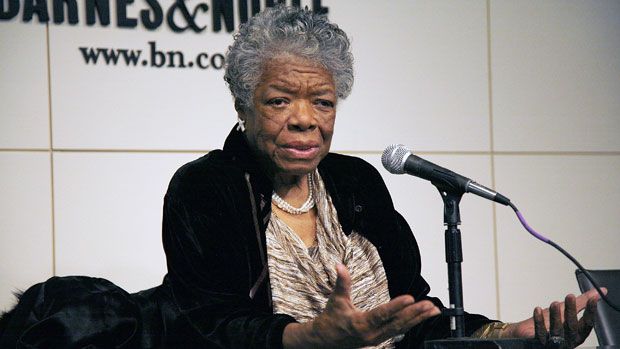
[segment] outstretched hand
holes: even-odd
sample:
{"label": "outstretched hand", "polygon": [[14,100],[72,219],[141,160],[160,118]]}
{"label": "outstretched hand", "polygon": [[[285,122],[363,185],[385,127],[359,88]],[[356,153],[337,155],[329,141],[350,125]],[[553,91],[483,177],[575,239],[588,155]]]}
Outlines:
{"label": "outstretched hand", "polygon": [[[550,307],[543,310],[539,306],[534,309],[533,317],[518,323],[511,324],[505,329],[506,333],[503,337],[537,338],[541,343],[546,345],[550,340],[559,346],[565,348],[574,348],[584,342],[591,332],[594,324],[597,305],[599,296],[596,290],[591,290],[577,297],[571,294],[567,295],[564,302],[553,302]],[[578,313],[585,309],[583,315],[579,320]],[[603,287],[603,292],[608,292]]]}
{"label": "outstretched hand", "polygon": [[338,265],[336,287],[330,296],[323,312],[311,322],[300,324],[296,323],[290,324],[285,328],[283,342],[285,348],[355,348],[378,344],[392,337],[405,333],[412,327],[429,318],[440,314],[440,310],[431,302],[427,300],[416,302],[412,296],[408,295],[400,296],[369,311],[361,311],[354,306],[350,298],[351,280],[348,271],[344,265]]}

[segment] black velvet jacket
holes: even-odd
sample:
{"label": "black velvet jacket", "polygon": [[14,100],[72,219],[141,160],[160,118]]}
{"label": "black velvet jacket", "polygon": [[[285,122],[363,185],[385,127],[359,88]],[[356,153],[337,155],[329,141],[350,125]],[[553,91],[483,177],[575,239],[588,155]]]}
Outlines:
{"label": "black velvet jacket", "polygon": [[[236,348],[282,348],[283,327],[296,320],[285,314],[273,314],[267,268],[265,232],[270,216],[272,186],[254,160],[242,134],[233,130],[226,142],[223,151],[217,150],[180,168],[171,181],[164,205],[163,237],[169,272],[162,285],[131,295],[107,280],[87,277],[54,277],[27,290],[15,308],[0,318],[0,348]],[[428,297],[429,286],[420,275],[420,257],[417,244],[407,223],[394,209],[390,196],[378,172],[361,159],[329,153],[319,166],[319,170],[338,213],[338,217],[346,235],[354,230],[363,235],[376,247],[383,263],[391,297],[407,293],[419,300],[429,299],[442,308],[439,299]],[[448,318],[435,317],[411,329],[396,348],[420,348],[424,340],[449,337]],[[482,316],[466,314],[466,335],[470,334],[489,320]]]}
{"label": "black velvet jacket", "polygon": [[[180,168],[171,181],[164,203],[163,238],[169,272],[164,284],[171,288],[174,301],[184,316],[204,340],[216,347],[231,348],[281,348],[283,328],[294,318],[283,314],[273,314],[267,268],[265,233],[270,217],[272,185],[259,166],[241,133],[233,130],[225,142],[224,150],[216,150]],[[439,306],[444,307],[438,299],[428,297],[429,287],[420,274],[420,254],[414,236],[405,220],[394,208],[385,184],[376,169],[361,159],[330,153],[321,162],[318,168],[338,213],[339,220],[347,236],[353,229],[366,237],[377,249],[385,270],[391,297],[410,293],[416,300],[429,299]],[[428,339],[449,337],[448,318],[436,317],[413,328],[398,345],[399,348],[418,348]],[[467,314],[466,319],[466,333],[470,334],[489,320],[482,316]]]}

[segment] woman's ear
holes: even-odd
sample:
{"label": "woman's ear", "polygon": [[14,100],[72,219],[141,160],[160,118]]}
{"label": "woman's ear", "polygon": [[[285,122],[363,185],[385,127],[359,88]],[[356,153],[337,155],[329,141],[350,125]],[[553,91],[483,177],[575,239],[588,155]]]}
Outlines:
{"label": "woman's ear", "polygon": [[244,113],[245,108],[244,107],[243,103],[238,99],[235,99],[234,104],[235,110],[239,113]]}

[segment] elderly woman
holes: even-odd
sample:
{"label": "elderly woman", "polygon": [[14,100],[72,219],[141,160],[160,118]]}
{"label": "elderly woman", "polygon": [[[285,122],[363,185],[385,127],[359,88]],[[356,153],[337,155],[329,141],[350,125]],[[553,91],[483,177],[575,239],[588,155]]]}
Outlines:
{"label": "elderly woman", "polygon": [[[429,286],[420,275],[420,257],[415,239],[404,219],[395,211],[383,181],[375,169],[360,159],[329,153],[338,103],[349,95],[353,82],[353,60],[346,34],[325,18],[305,10],[277,7],[259,14],[241,28],[229,50],[225,77],[234,98],[239,123],[228,137],[223,148],[182,167],[173,178],[166,198],[164,222],[164,240],[168,261],[170,285],[180,310],[207,339],[223,347],[341,348],[371,346],[383,348],[421,346],[423,340],[446,337],[449,333],[447,318],[438,316],[443,307],[439,300],[428,296]],[[501,324],[477,315],[466,315],[467,334],[482,337],[533,337],[536,332],[543,337],[549,328],[558,335],[562,329],[572,346],[582,342],[591,329],[596,296],[588,293],[577,300],[572,296],[567,297],[564,326],[560,302],[551,306],[551,326],[545,325],[549,312],[536,309],[534,318],[515,324]],[[576,312],[587,304],[587,313],[577,322]]]}
{"label": "elderly woman", "polygon": [[[357,158],[329,153],[338,103],[349,95],[353,82],[353,60],[347,35],[335,25],[309,11],[280,6],[262,12],[242,27],[228,53],[225,78],[234,98],[238,121],[223,147],[180,168],[171,181],[164,205],[163,237],[169,272],[162,286],[130,296],[103,281],[54,279],[43,285],[49,289],[72,289],[89,308],[93,302],[109,308],[100,322],[91,322],[96,330],[81,332],[70,327],[82,325],[56,319],[55,326],[72,334],[72,343],[91,344],[97,339],[113,337],[118,347],[287,348],[419,348],[425,340],[449,337],[448,319],[439,315],[444,305],[428,295],[429,287],[421,275],[419,248],[407,223],[395,209],[381,177],[373,167]],[[465,314],[466,334],[476,337],[540,337],[544,343],[549,330],[553,336],[564,334],[570,348],[582,342],[590,332],[597,298],[592,292],[578,297],[568,296],[565,303],[554,303],[549,311],[536,308],[533,318],[514,324],[499,323],[479,315]],[[69,306],[48,303],[41,287],[29,290],[21,301],[36,304],[36,309],[65,314]],[[83,322],[83,307],[75,306],[68,312]],[[577,319],[577,311],[587,308],[582,320]]]}

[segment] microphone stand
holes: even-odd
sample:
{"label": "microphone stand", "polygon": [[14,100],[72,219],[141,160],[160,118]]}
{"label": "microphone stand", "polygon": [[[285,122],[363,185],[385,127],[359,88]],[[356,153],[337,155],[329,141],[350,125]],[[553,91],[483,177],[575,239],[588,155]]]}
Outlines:
{"label": "microphone stand", "polygon": [[450,332],[452,338],[462,338],[465,336],[463,299],[461,266],[463,259],[462,253],[461,234],[458,225],[461,223],[459,205],[463,193],[443,190],[438,185],[437,187],[444,203],[444,225],[446,226],[445,235],[445,254],[448,267],[449,293],[449,299],[450,303],[449,308],[443,310],[442,315],[450,317]]}
{"label": "microphone stand", "polygon": [[462,280],[461,265],[463,261],[461,238],[461,233],[458,227],[461,223],[459,204],[465,191],[447,181],[439,179],[432,182],[438,189],[444,203],[445,245],[446,262],[448,267],[449,295],[450,306],[443,310],[441,316],[449,317],[451,338],[447,339],[424,341],[424,349],[545,349],[553,347],[544,346],[534,339],[509,338],[505,339],[487,339],[465,338],[465,331]]}

